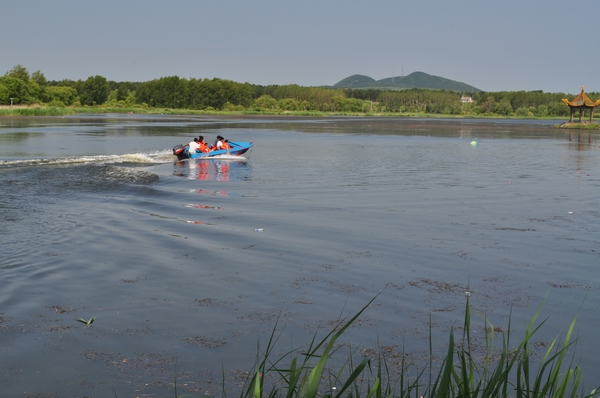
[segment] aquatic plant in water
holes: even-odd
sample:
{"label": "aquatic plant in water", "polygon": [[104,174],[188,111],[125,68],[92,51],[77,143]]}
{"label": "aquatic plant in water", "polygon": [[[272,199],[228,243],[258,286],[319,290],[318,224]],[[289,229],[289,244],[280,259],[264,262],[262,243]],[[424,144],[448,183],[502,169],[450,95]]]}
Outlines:
{"label": "aquatic plant in water", "polygon": [[75,320],[86,325],[85,328],[89,327],[94,321],[96,319],[95,315],[94,317],[92,317],[88,320],[81,318]]}
{"label": "aquatic plant in water", "polygon": [[[527,326],[524,335],[516,346],[510,346],[512,337],[510,322],[506,331],[502,331],[502,346],[499,356],[495,351],[496,328],[484,317],[486,328],[484,360],[477,361],[471,349],[471,324],[470,295],[467,291],[464,320],[462,344],[455,343],[454,330],[450,331],[447,351],[439,370],[433,371],[431,359],[428,368],[411,375],[403,354],[399,377],[393,377],[385,357],[380,354],[375,362],[364,358],[357,366],[350,357],[337,373],[326,369],[326,364],[336,349],[336,342],[376,298],[371,299],[357,314],[346,320],[341,320],[337,326],[318,342],[314,336],[307,350],[300,355],[293,355],[293,350],[272,362],[271,357],[276,341],[274,327],[264,352],[257,356],[257,364],[250,374],[240,398],[284,397],[314,398],[318,397],[335,398],[346,396],[371,398],[394,397],[470,397],[591,397],[600,395],[596,388],[587,393],[581,390],[581,369],[568,354],[576,340],[572,338],[577,316],[572,320],[562,344],[556,336],[539,361],[534,359],[531,349],[531,340],[548,318],[535,325],[543,307],[542,303]],[[430,357],[432,357],[432,339],[430,326]],[[223,395],[225,395],[225,384],[223,380]],[[287,358],[290,364],[283,364]]]}

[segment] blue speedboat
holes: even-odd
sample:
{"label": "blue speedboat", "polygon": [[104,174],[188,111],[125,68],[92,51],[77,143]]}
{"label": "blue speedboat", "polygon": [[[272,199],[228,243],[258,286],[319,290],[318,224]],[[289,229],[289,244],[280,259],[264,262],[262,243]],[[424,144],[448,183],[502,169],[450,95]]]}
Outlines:
{"label": "blue speedboat", "polygon": [[179,160],[188,159],[198,159],[220,157],[224,158],[230,156],[240,156],[248,152],[254,144],[251,142],[229,142],[231,149],[215,150],[206,153],[202,152],[189,153],[188,146],[178,145],[173,148],[173,153]]}

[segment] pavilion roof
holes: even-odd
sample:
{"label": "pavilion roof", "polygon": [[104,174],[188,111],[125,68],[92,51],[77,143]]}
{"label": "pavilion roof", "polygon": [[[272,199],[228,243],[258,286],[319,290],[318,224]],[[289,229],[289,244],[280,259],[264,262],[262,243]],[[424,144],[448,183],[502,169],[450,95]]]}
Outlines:
{"label": "pavilion roof", "polygon": [[584,91],[584,87],[582,87],[581,93],[574,99],[571,102],[567,99],[562,99],[563,102],[567,105],[571,107],[595,107],[599,105],[600,105],[600,100],[595,101],[595,102],[590,99],[585,93]]}

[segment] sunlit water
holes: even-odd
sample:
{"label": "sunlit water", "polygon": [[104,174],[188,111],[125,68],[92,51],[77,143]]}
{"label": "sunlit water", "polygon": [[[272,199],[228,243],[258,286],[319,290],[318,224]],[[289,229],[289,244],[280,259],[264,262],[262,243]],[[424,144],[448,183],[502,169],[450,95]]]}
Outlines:
{"label": "sunlit water", "polygon": [[[600,153],[598,133],[566,133],[545,122],[372,119],[217,119],[213,118],[109,115],[47,119],[0,119],[0,387],[3,395],[110,396],[168,396],[176,374],[179,392],[220,394],[223,368],[228,391],[237,391],[276,324],[281,335],[275,355],[308,345],[315,334],[327,333],[341,317],[352,315],[384,289],[342,340],[349,348],[338,352],[339,359],[370,354],[380,345],[393,357],[404,349],[415,366],[427,361],[431,328],[437,355],[443,355],[449,328],[462,326],[466,290],[471,292],[474,339],[483,342],[484,315],[497,327],[507,328],[510,310],[517,335],[545,298],[542,318],[550,317],[534,341],[541,348],[567,328],[578,310],[576,361],[581,361],[587,386],[596,387],[600,353],[596,338],[599,323],[600,207]],[[170,149],[201,134],[210,142],[218,133],[233,141],[253,141],[255,146],[246,158],[175,162]],[[75,319],[95,317],[89,328]]]}

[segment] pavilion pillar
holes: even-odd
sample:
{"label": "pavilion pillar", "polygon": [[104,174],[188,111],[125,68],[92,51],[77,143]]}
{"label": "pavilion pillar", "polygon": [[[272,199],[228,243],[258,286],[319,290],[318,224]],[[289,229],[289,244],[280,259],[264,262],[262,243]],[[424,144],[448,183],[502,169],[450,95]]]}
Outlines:
{"label": "pavilion pillar", "polygon": [[569,122],[572,123],[573,123],[574,117],[574,111],[575,111],[573,107],[570,107],[570,118]]}

